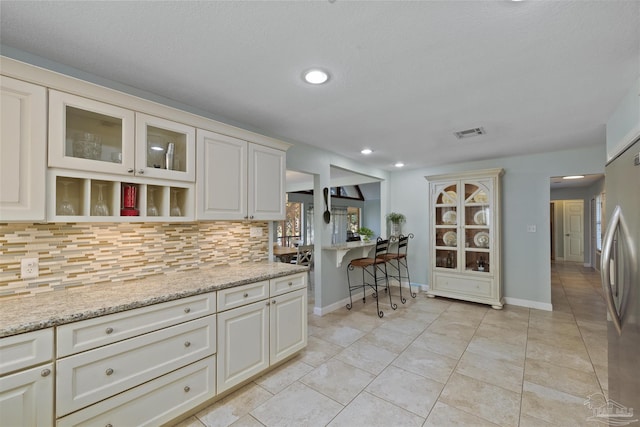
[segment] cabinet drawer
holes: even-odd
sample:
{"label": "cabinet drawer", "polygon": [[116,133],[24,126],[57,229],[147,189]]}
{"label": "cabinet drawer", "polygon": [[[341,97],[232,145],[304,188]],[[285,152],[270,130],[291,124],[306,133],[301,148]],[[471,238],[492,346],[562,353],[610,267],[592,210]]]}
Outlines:
{"label": "cabinet drawer", "polygon": [[435,290],[439,290],[461,294],[485,297],[492,297],[492,290],[491,281],[474,278],[467,278],[442,275],[436,275],[435,286]]}
{"label": "cabinet drawer", "polygon": [[57,415],[62,416],[145,382],[216,352],[216,316],[212,315],[185,323],[68,357],[57,361],[56,402]]}
{"label": "cabinet drawer", "polygon": [[50,328],[42,330],[21,334],[0,339],[0,376],[12,372],[52,360],[53,355],[53,328]]}
{"label": "cabinet drawer", "polygon": [[58,427],[110,425],[117,426],[156,426],[168,421],[215,396],[216,368],[216,356],[214,355],[177,370],[161,377],[60,419],[56,422]]}
{"label": "cabinet drawer", "polygon": [[219,312],[265,299],[269,298],[269,281],[262,281],[246,285],[225,289],[218,291],[217,300],[217,308]]}
{"label": "cabinet drawer", "polygon": [[275,296],[291,291],[299,289],[306,288],[306,283],[307,273],[299,273],[301,274],[292,275],[278,278],[270,280],[270,295],[271,297]]}
{"label": "cabinet drawer", "polygon": [[215,313],[216,307],[216,294],[214,292],[199,295],[109,315],[57,327],[57,357],[62,357],[92,349],[156,330]]}

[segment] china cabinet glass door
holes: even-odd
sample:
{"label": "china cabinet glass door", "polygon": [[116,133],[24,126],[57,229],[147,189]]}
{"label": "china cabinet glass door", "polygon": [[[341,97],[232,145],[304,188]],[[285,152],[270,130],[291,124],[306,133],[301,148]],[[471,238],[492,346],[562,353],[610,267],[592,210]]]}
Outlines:
{"label": "china cabinet glass door", "polygon": [[480,182],[464,182],[464,227],[464,234],[463,239],[464,248],[463,265],[465,270],[483,273],[489,273],[491,266],[490,254],[491,250],[491,194],[488,186]]}
{"label": "china cabinet glass door", "polygon": [[449,269],[454,270],[458,268],[458,250],[459,246],[458,229],[458,185],[455,183],[445,184],[438,185],[435,203],[435,233],[436,259],[436,268]]}

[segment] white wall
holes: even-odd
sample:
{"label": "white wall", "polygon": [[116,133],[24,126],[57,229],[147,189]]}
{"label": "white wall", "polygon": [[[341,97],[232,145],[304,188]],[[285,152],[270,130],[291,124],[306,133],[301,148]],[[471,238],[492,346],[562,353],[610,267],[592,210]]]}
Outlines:
{"label": "white wall", "polygon": [[[393,173],[389,185],[389,202],[393,209],[404,213],[408,219],[403,230],[414,234],[415,238],[411,241],[409,260],[412,282],[428,285],[429,270],[428,249],[429,236],[428,223],[429,214],[428,183],[424,177],[429,175],[492,168],[505,168],[505,174],[502,179],[502,243],[503,289],[507,301],[547,309],[551,303],[550,280],[550,232],[549,227],[550,177],[562,175],[604,173],[605,145],[604,140],[601,146],[572,150],[471,162]],[[537,233],[527,233],[526,225],[536,225]]]}

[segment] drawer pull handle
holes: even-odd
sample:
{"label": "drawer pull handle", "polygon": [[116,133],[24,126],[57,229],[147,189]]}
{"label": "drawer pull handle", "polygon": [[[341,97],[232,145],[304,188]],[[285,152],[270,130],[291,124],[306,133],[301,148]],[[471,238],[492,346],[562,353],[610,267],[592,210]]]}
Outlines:
{"label": "drawer pull handle", "polygon": [[188,307],[186,308],[184,308],[184,312],[187,313],[188,313],[192,310]]}
{"label": "drawer pull handle", "polygon": [[190,391],[190,387],[189,386],[185,386],[184,389],[185,392],[189,392]]}
{"label": "drawer pull handle", "polygon": [[187,340],[184,344],[185,347],[190,347],[191,343],[188,341]]}
{"label": "drawer pull handle", "polygon": [[138,172],[138,174],[144,174],[144,169],[139,169]]}
{"label": "drawer pull handle", "polygon": [[243,297],[244,296],[246,298],[250,295],[248,293],[244,293]]}
{"label": "drawer pull handle", "polygon": [[105,331],[106,333],[107,334],[111,334],[115,331],[114,330],[112,327],[108,327],[108,329],[107,327]]}
{"label": "drawer pull handle", "polygon": [[113,374],[114,372],[115,371],[111,368],[107,368],[105,372],[107,376],[109,376]]}
{"label": "drawer pull handle", "polygon": [[51,370],[49,369],[43,369],[41,372],[41,376],[44,377],[48,376],[49,374],[50,376]]}
{"label": "drawer pull handle", "polygon": [[288,285],[288,286],[292,286],[293,284],[293,282],[289,282]]}
{"label": "drawer pull handle", "polygon": [[126,171],[129,173],[133,173],[134,171],[134,169],[130,168]]}

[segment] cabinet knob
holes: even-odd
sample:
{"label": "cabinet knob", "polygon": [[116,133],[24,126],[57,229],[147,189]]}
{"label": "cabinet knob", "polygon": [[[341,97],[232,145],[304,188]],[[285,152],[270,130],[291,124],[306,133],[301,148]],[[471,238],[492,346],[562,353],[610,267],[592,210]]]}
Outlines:
{"label": "cabinet knob", "polygon": [[187,308],[184,308],[184,312],[186,313],[190,313],[191,309],[189,307],[185,307]]}
{"label": "cabinet knob", "polygon": [[248,293],[244,293],[243,297],[244,296],[246,298],[249,296]]}
{"label": "cabinet knob", "polygon": [[108,327],[107,329],[106,327],[106,331],[105,329],[106,334],[112,334],[114,330],[112,327]]}
{"label": "cabinet knob", "polygon": [[109,423],[104,426],[106,427],[113,427],[111,423]]}
{"label": "cabinet knob", "polygon": [[44,377],[48,376],[49,374],[50,376],[51,370],[49,369],[43,369],[41,372],[41,376]]}
{"label": "cabinet knob", "polygon": [[272,303],[273,304],[275,305],[276,304],[276,300],[273,300]]}
{"label": "cabinet knob", "polygon": [[289,282],[288,285],[288,286],[292,286],[293,284],[293,282]]}
{"label": "cabinet knob", "polygon": [[244,216],[244,219],[248,219],[249,217],[248,216]]}
{"label": "cabinet knob", "polygon": [[185,386],[184,389],[185,392],[189,392],[190,391],[190,387],[189,386]]}
{"label": "cabinet knob", "polygon": [[269,306],[270,304],[271,303],[267,301],[266,304],[266,306]]}
{"label": "cabinet knob", "polygon": [[190,347],[191,343],[188,341],[187,340],[184,344],[185,347]]}
{"label": "cabinet knob", "polygon": [[127,170],[128,173],[132,173],[135,171],[133,170],[135,169],[131,168]]}
{"label": "cabinet knob", "polygon": [[250,215],[250,219],[254,219],[254,218],[253,214],[251,217]]}
{"label": "cabinet knob", "polygon": [[144,170],[143,169],[139,169],[137,173],[141,175],[144,174]]}
{"label": "cabinet knob", "polygon": [[111,368],[107,368],[105,372],[107,376],[109,376],[113,374],[114,372],[115,371]]}

